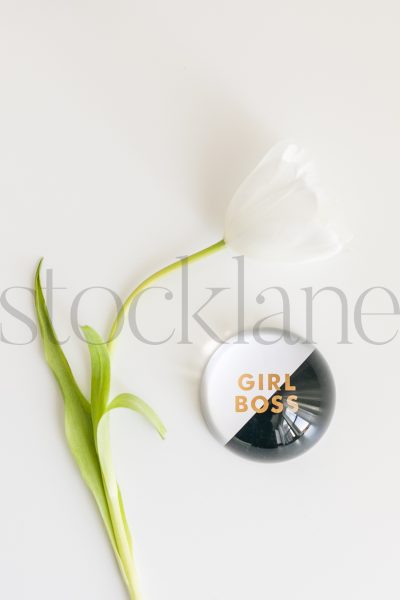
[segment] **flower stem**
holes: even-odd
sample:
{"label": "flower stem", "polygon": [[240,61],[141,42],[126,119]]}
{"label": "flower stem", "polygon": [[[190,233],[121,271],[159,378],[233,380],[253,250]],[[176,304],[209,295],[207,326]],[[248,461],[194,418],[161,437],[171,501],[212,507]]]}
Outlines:
{"label": "flower stem", "polygon": [[201,259],[218,251],[225,247],[225,240],[220,240],[220,241],[193,254],[183,258],[157,271],[147,278],[132,291],[125,301],[118,314],[113,324],[111,329],[107,346],[110,353],[112,352],[115,340],[123,324],[123,321],[129,309],[131,304],[137,295],[160,278],[180,268],[185,263],[191,263]]}
{"label": "flower stem", "polygon": [[138,580],[126,527],[123,521],[122,510],[120,504],[123,499],[111,498],[108,495],[108,502],[120,560],[120,566],[127,588],[128,588],[130,600],[140,600],[141,597],[139,589]]}
{"label": "flower stem", "polygon": [[[110,513],[118,554],[118,560],[131,600],[140,600],[140,596],[130,540],[130,535],[124,512],[122,500],[110,462],[107,467],[102,461],[102,457],[99,457],[104,479],[107,501]],[[178,269],[184,264],[188,264],[212,254],[225,247],[225,241],[222,240],[189,256],[182,258],[159,270],[146,279],[132,291],[123,304],[112,326],[107,346],[110,355],[115,341],[115,340],[122,327],[124,319],[135,297],[160,278]]]}

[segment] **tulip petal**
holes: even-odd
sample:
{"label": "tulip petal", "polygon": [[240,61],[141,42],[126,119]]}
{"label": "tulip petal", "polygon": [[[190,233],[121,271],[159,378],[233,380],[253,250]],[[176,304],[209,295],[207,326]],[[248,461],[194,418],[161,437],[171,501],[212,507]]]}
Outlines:
{"label": "tulip petal", "polygon": [[348,239],[348,234],[341,234],[335,229],[338,223],[331,206],[318,194],[314,168],[306,152],[294,144],[280,143],[271,149],[257,167],[244,181],[232,199],[227,211],[225,225],[225,241],[236,251],[251,257],[277,262],[301,262],[319,259],[337,253]]}

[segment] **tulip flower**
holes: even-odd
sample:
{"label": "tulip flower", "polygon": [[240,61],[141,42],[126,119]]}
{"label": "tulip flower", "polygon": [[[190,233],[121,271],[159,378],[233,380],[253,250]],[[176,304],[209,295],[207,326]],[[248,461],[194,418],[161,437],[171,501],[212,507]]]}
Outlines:
{"label": "tulip flower", "polygon": [[[272,147],[252,173],[243,182],[234,195],[228,207],[225,219],[225,229],[223,239],[212,245],[187,257],[186,262],[194,262],[228,246],[239,254],[273,263],[296,263],[313,261],[330,257],[338,253],[351,237],[335,211],[335,207],[327,201],[317,188],[314,165],[305,151],[295,144],[281,142]],[[126,313],[133,299],[144,289],[168,273],[179,268],[183,264],[180,260],[156,272],[139,285],[128,297],[111,329],[109,346],[110,350],[115,337],[119,331]]]}
{"label": "tulip flower", "polygon": [[[148,420],[163,438],[166,431],[162,422],[150,407],[135,395],[126,392],[110,400],[111,378],[111,350],[123,323],[124,317],[135,297],[161,277],[181,267],[183,260],[179,260],[153,274],[135,288],[125,301],[113,324],[107,344],[93,328],[87,327],[82,329],[89,346],[92,372],[90,399],[82,394],[55,333],[41,287],[39,263],[35,281],[35,306],[47,362],[59,384],[65,406],[65,430],[69,446],[84,480],[95,498],[131,600],[141,600],[130,532],[124,510],[122,498],[112,463],[109,429],[109,416],[116,409],[129,409],[138,413]],[[320,259],[340,251],[345,239],[338,229],[329,205],[317,192],[310,163],[303,151],[293,144],[279,144],[272,148],[254,171],[245,180],[232,199],[227,211],[223,239],[208,247],[187,257],[184,261],[191,262],[204,258],[228,246],[238,253],[269,261],[292,262]]]}
{"label": "tulip flower", "polygon": [[314,168],[305,151],[294,144],[279,143],[271,149],[251,174],[246,178],[233,197],[226,214],[224,240],[234,251],[247,256],[266,260],[272,262],[303,262],[325,258],[338,253],[348,239],[343,227],[339,228],[333,213],[333,209],[318,191],[315,182]]}

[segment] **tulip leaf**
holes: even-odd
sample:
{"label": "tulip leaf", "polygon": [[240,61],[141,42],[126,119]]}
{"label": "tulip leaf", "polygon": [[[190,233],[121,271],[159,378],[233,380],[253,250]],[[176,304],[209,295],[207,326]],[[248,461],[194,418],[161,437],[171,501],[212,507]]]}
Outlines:
{"label": "tulip leaf", "polygon": [[96,436],[98,424],[105,411],[108,402],[110,387],[110,359],[107,347],[102,338],[95,330],[88,326],[84,326],[82,329],[89,347],[91,362],[92,375],[91,382],[91,406],[93,429]]}
{"label": "tulip leaf", "polygon": [[97,455],[90,411],[90,404],[84,397],[75,380],[68,362],[58,342],[51,322],[41,286],[40,276],[41,260],[36,271],[35,284],[35,303],[38,321],[44,348],[45,357],[59,385],[64,400],[65,422],[65,430],[68,444],[84,480],[95,498],[115,552],[117,550],[115,537],[103,482],[99,460]]}
{"label": "tulip leaf", "polygon": [[117,482],[112,460],[109,425],[109,416],[111,411],[120,408],[128,408],[145,416],[159,432],[161,436],[165,437],[165,428],[158,416],[146,403],[136,396],[129,394],[122,394],[118,396],[108,405],[108,400],[110,388],[110,359],[107,345],[99,334],[89,326],[82,327],[82,329],[89,346],[92,373],[91,384],[91,404],[93,428],[96,446],[101,468],[109,508],[118,550],[125,569],[125,573],[129,573],[132,569],[132,542],[123,504],[120,489]]}
{"label": "tulip leaf", "polygon": [[114,523],[114,527],[118,529],[123,527],[125,535],[125,540],[120,540],[125,544],[125,552],[128,547],[132,556],[132,545],[131,536],[125,513],[120,490],[114,475],[112,467],[108,424],[110,413],[115,410],[124,408],[129,409],[142,415],[153,425],[164,440],[166,433],[166,429],[159,417],[151,407],[138,397],[132,394],[125,393],[117,396],[107,407],[98,425],[97,434],[97,445],[110,502],[115,510],[117,500],[119,507],[118,522]]}
{"label": "tulip leaf", "polygon": [[166,433],[166,428],[156,413],[150,406],[137,396],[129,393],[124,393],[117,396],[107,407],[107,412],[120,408],[124,408],[129,409],[140,414],[148,420],[155,428],[163,439],[165,439]]}
{"label": "tulip leaf", "polygon": [[123,572],[129,586],[134,587],[136,576],[134,572],[131,536],[124,509],[121,493],[117,481],[113,465],[109,425],[109,417],[107,406],[110,388],[110,361],[109,352],[106,344],[98,333],[88,325],[82,328],[89,347],[91,362],[91,400],[93,431],[105,489],[106,496],[118,551],[123,567]]}
{"label": "tulip leaf", "polygon": [[67,391],[76,398],[87,413],[91,412],[90,404],[83,395],[78,386],[74,378],[69,364],[61,348],[51,322],[47,307],[45,302],[40,280],[40,271],[43,258],[38,265],[35,277],[35,304],[40,331],[43,341],[45,358],[58,382],[63,393]]}
{"label": "tulip leaf", "polygon": [[111,373],[109,349],[107,345],[96,331],[87,325],[82,329],[88,344],[91,362],[91,392],[90,403],[83,395],[74,377],[66,357],[59,343],[51,321],[44,297],[40,279],[41,260],[36,271],[35,286],[35,304],[46,360],[58,383],[64,399],[65,423],[65,430],[68,443],[83,478],[94,496],[103,519],[123,577],[128,589],[131,600],[139,600],[137,577],[133,561],[132,542],[121,495],[113,467],[109,426],[109,418],[112,411],[119,408],[127,408],[144,416],[156,429],[164,439],[166,432],[165,427],[157,415],[143,400],[131,394],[121,394],[109,403]]}

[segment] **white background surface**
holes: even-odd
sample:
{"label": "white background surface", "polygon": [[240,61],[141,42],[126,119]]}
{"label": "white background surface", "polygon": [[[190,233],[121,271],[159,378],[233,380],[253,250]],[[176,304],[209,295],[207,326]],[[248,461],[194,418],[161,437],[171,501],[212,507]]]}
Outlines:
{"label": "white background surface", "polygon": [[[69,312],[73,297],[84,288],[103,284],[125,295],[142,277],[176,257],[201,248],[221,238],[224,208],[237,185],[276,139],[291,137],[306,146],[317,158],[324,187],[344,204],[356,239],[343,255],[322,265],[280,269],[247,261],[246,324],[279,310],[277,298],[257,305],[255,295],[269,285],[285,285],[292,301],[292,329],[304,334],[304,286],[340,285],[348,295],[351,321],[355,300],[364,289],[381,284],[399,295],[398,234],[400,185],[398,171],[400,85],[398,71],[400,10],[396,1],[329,0],[116,2],[94,1],[0,1],[0,107],[1,291],[12,286],[30,286],[38,257],[45,255],[45,266],[54,269],[55,284],[68,288],[55,294],[55,320],[61,338],[70,335]],[[212,346],[195,323],[191,323],[192,346],[179,346],[179,277],[164,281],[176,294],[169,304],[156,294],[142,304],[141,321],[148,335],[161,336],[178,327],[172,342],[162,346],[145,346],[125,332],[115,358],[115,391],[130,390],[142,395],[163,416],[170,433],[164,444],[139,417],[123,412],[113,417],[113,443],[116,464],[135,541],[145,600],[240,600],[244,598],[313,600],[397,598],[399,542],[399,341],[378,347],[364,343],[350,325],[351,345],[338,345],[338,300],[320,297],[316,320],[317,340],[336,377],[338,401],[334,423],[317,448],[293,462],[270,466],[245,461],[219,446],[207,431],[198,409],[199,376]],[[1,343],[1,542],[0,596],[7,600],[124,599],[126,594],[94,504],[80,479],[64,440],[61,398],[36,342],[19,346]],[[208,297],[207,285],[234,288],[204,312],[210,324],[226,337],[235,331],[235,264],[228,250],[191,269],[191,306],[194,312]],[[113,302],[105,292],[92,291],[81,302],[80,323],[88,322],[106,335],[112,319]],[[83,388],[88,391],[86,348],[73,335],[65,348]],[[398,328],[398,317],[377,316],[368,318],[368,332],[384,340]],[[0,308],[3,335],[23,343],[29,341],[30,331]],[[30,292],[14,290],[8,299],[34,318]],[[376,292],[369,303],[371,311],[391,311],[390,300]]]}

